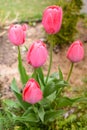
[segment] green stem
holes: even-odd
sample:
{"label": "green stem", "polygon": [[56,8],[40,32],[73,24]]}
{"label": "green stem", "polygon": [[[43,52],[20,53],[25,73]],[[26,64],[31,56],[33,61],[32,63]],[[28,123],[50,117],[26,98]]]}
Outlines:
{"label": "green stem", "polygon": [[72,61],[71,66],[69,72],[67,79],[67,81],[69,81],[72,71],[74,63]]}
{"label": "green stem", "polygon": [[36,70],[38,69],[34,68],[34,75],[36,80],[37,78],[37,74]]}
{"label": "green stem", "polygon": [[20,76],[20,79],[23,85],[24,86],[28,80],[29,78],[28,73],[27,75],[24,65],[23,67],[23,63],[21,53],[19,45],[18,48],[18,68]]}
{"label": "green stem", "polygon": [[53,44],[51,44],[50,49],[50,58],[48,71],[47,75],[46,82],[47,83],[50,72],[52,64],[52,56]]}
{"label": "green stem", "polygon": [[32,106],[33,110],[37,115],[37,109],[33,103]]}
{"label": "green stem", "polygon": [[37,80],[37,68],[34,68],[34,71],[32,77],[33,78],[36,80]]}
{"label": "green stem", "polygon": [[20,52],[20,47],[18,45],[18,54],[21,55]]}
{"label": "green stem", "polygon": [[33,110],[35,113],[35,108],[33,103],[32,106]]}

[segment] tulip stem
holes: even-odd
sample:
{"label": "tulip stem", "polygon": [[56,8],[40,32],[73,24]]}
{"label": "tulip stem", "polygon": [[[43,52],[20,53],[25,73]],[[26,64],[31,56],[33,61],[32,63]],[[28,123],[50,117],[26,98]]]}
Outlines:
{"label": "tulip stem", "polygon": [[32,104],[33,111],[37,114],[37,109],[36,109],[34,104]]}
{"label": "tulip stem", "polygon": [[48,71],[47,75],[46,82],[47,83],[50,72],[52,64],[52,56],[53,44],[51,44],[50,47],[50,58]]}
{"label": "tulip stem", "polygon": [[20,47],[18,45],[18,52],[20,55]]}
{"label": "tulip stem", "polygon": [[33,77],[34,78],[37,80],[37,74],[36,70],[38,69],[34,68]]}
{"label": "tulip stem", "polygon": [[71,66],[69,72],[67,79],[67,81],[69,81],[72,71],[74,63],[72,61]]}

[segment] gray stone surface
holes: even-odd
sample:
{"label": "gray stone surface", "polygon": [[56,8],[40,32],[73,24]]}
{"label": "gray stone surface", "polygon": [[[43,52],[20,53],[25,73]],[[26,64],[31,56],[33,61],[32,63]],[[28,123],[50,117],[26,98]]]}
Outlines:
{"label": "gray stone surface", "polygon": [[83,6],[83,7],[81,11],[83,13],[87,13],[87,0],[83,0],[84,5]]}

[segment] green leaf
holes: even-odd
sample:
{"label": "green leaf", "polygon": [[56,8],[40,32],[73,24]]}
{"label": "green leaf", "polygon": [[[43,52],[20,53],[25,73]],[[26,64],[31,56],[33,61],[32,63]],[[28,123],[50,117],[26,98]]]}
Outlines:
{"label": "green leaf", "polygon": [[19,93],[20,93],[19,88],[18,90],[17,84],[15,78],[12,80],[11,87],[11,89],[16,92]]}
{"label": "green leaf", "polygon": [[58,90],[61,88],[63,88],[69,84],[65,81],[63,80],[53,79],[51,80],[47,83],[47,85],[44,90],[44,97],[48,96],[54,92],[55,90],[58,94]]}
{"label": "green leaf", "polygon": [[50,83],[49,81],[44,89],[44,97],[48,96],[55,91],[55,83],[52,81],[50,81]]}
{"label": "green leaf", "polygon": [[63,80],[58,80],[55,84],[57,88],[56,89],[58,88],[65,87],[69,85],[68,82],[67,82]]}
{"label": "green leaf", "polygon": [[21,107],[25,110],[29,107],[32,105],[28,103],[23,101],[22,95],[16,92],[14,92],[19,102]]}
{"label": "green leaf", "polygon": [[34,68],[34,71],[31,77],[35,79],[39,84],[41,88],[42,92],[44,89],[44,84],[45,86],[44,80],[44,76],[41,68]]}
{"label": "green leaf", "polygon": [[27,114],[26,116],[16,117],[15,119],[16,121],[29,122],[38,122],[39,120],[39,119],[36,115],[36,114],[32,112],[32,113]]}
{"label": "green leaf", "polygon": [[41,105],[38,111],[39,118],[40,118],[42,122],[44,122],[44,118],[45,112],[43,107]]}
{"label": "green leaf", "polygon": [[4,128],[3,123],[5,119],[4,118],[2,113],[0,111],[0,130],[3,130]]}
{"label": "green leaf", "polygon": [[25,110],[29,107],[30,107],[30,104],[26,102],[23,101],[22,96],[22,95],[16,92],[14,92],[19,102],[21,107]]}
{"label": "green leaf", "polygon": [[67,97],[62,97],[58,98],[56,102],[57,102],[57,106],[59,107],[63,107],[70,106],[76,101],[74,100],[72,100]]}
{"label": "green leaf", "polygon": [[46,111],[45,118],[45,122],[48,123],[46,122],[51,122],[58,118],[59,117],[63,114],[64,114],[64,111],[62,110],[52,110],[47,112]]}
{"label": "green leaf", "polygon": [[44,86],[42,82],[40,77],[38,75],[38,82],[42,91],[44,91]]}
{"label": "green leaf", "polygon": [[63,76],[62,72],[60,68],[58,68],[59,72],[59,79],[63,80]]}
{"label": "green leaf", "polygon": [[50,107],[53,101],[55,100],[56,96],[56,92],[53,92],[52,94],[42,99],[39,103],[42,107],[43,105],[43,108],[50,109]]}
{"label": "green leaf", "polygon": [[23,114],[23,116],[27,116],[28,114],[33,112],[33,107],[31,106],[27,109],[26,110]]}
{"label": "green leaf", "polygon": [[24,67],[22,61],[20,50],[19,46],[18,49],[18,67],[20,75],[21,80],[23,85],[25,85],[29,78],[29,76],[28,76]]}
{"label": "green leaf", "polygon": [[50,78],[55,79],[59,79],[59,76],[57,72],[55,72],[51,74]]}
{"label": "green leaf", "polygon": [[38,103],[45,108],[49,107],[50,105],[50,100],[48,99],[46,98],[48,97],[44,98]]}
{"label": "green leaf", "polygon": [[56,92],[54,91],[53,93],[46,97],[46,99],[50,101],[51,102],[53,102],[55,100],[56,96]]}
{"label": "green leaf", "polygon": [[37,72],[39,77],[43,84],[44,85],[45,85],[44,80],[44,75],[41,67],[39,68],[37,68]]}
{"label": "green leaf", "polygon": [[16,108],[20,107],[19,106],[17,102],[15,100],[15,102],[12,100],[8,99],[4,99],[3,102],[5,104],[10,108],[14,108],[12,107]]}
{"label": "green leaf", "polygon": [[16,81],[14,78],[11,85],[11,88],[13,91],[20,104],[20,105],[24,110],[30,106],[30,104],[26,102],[23,101],[22,96],[22,95],[19,90],[17,86]]}
{"label": "green leaf", "polygon": [[87,97],[81,97],[73,99],[75,103],[82,102],[87,102]]}
{"label": "green leaf", "polygon": [[56,100],[58,108],[59,107],[65,107],[73,105],[75,103],[87,101],[87,98],[83,97],[75,98],[71,99],[67,97],[61,97]]}
{"label": "green leaf", "polygon": [[60,81],[57,87],[58,87],[57,92],[57,97],[61,95],[62,92],[65,87],[69,86],[68,82],[66,81],[62,81],[64,80]]}

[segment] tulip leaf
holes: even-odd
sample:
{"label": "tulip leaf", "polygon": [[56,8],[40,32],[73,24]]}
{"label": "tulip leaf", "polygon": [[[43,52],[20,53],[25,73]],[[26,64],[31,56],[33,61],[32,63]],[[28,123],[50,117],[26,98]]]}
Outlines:
{"label": "tulip leaf", "polygon": [[28,76],[24,67],[22,61],[20,50],[19,46],[18,48],[18,67],[20,75],[20,79],[21,79],[23,85],[25,85],[29,78],[29,76]]}
{"label": "tulip leaf", "polygon": [[45,117],[45,123],[54,121],[56,119],[62,115],[63,113],[64,115],[64,110],[53,110],[46,112]]}
{"label": "tulip leaf", "polygon": [[14,78],[11,85],[11,88],[13,91],[20,104],[20,105],[24,110],[30,106],[30,104],[28,104],[28,103],[23,101],[22,96],[22,95],[19,90],[17,86],[16,81]]}
{"label": "tulip leaf", "polygon": [[21,107],[25,110],[29,107],[30,107],[30,104],[26,102],[23,101],[22,96],[21,94],[14,92],[15,95],[18,100]]}
{"label": "tulip leaf", "polygon": [[41,105],[38,111],[39,118],[40,118],[42,122],[44,122],[44,118],[45,112],[43,107]]}
{"label": "tulip leaf", "polygon": [[42,81],[38,75],[38,80],[41,90],[44,91],[44,86],[42,82]]}
{"label": "tulip leaf", "polygon": [[80,97],[72,99],[75,103],[82,102],[87,102],[87,97]]}
{"label": "tulip leaf", "polygon": [[87,101],[87,98],[83,97],[82,97],[71,99],[67,97],[61,97],[57,99],[56,102],[58,107],[65,107],[70,106],[74,103],[77,103],[83,101]]}
{"label": "tulip leaf", "polygon": [[59,98],[58,98],[56,102],[57,102],[57,106],[60,107],[65,107],[70,106],[76,101],[67,97],[61,97]]}
{"label": "tulip leaf", "polygon": [[4,101],[3,99],[3,103],[7,105],[9,108],[14,108],[12,107],[17,108],[19,107],[19,106],[18,102],[15,101],[14,103],[14,101],[9,99],[5,99]]}
{"label": "tulip leaf", "polygon": [[48,96],[55,91],[55,86],[54,82],[48,82],[46,87],[44,89],[44,97]]}
{"label": "tulip leaf", "polygon": [[58,72],[55,72],[51,74],[50,78],[56,79],[60,79],[59,78]]}
{"label": "tulip leaf", "polygon": [[33,111],[33,108],[31,104],[30,108],[29,106],[27,110],[26,108],[26,110],[23,114],[23,116],[26,116]]}
{"label": "tulip leaf", "polygon": [[38,103],[45,108],[49,106],[50,106],[50,100],[46,98],[44,98]]}
{"label": "tulip leaf", "polygon": [[42,107],[43,105],[43,108],[50,108],[51,103],[56,99],[56,92],[53,92],[53,93],[46,97],[42,99],[39,103]]}
{"label": "tulip leaf", "polygon": [[33,73],[31,77],[35,79],[39,84],[41,88],[42,92],[43,91],[45,83],[44,82],[44,77],[43,73],[42,68],[35,68]]}
{"label": "tulip leaf", "polygon": [[59,79],[63,80],[63,75],[61,70],[59,66],[58,71],[59,69]]}
{"label": "tulip leaf", "polygon": [[16,117],[15,118],[16,121],[29,122],[38,122],[39,120],[39,119],[35,113],[33,111],[32,113],[28,113],[26,116]]}
{"label": "tulip leaf", "polygon": [[51,94],[55,91],[58,93],[58,90],[60,90],[60,88],[63,88],[69,84],[65,81],[63,80],[53,79],[49,81],[48,81],[47,85],[44,90],[44,95],[45,97],[50,95]]}
{"label": "tulip leaf", "polygon": [[41,80],[44,86],[44,75],[41,67],[39,68],[37,68],[37,72],[39,77]]}
{"label": "tulip leaf", "polygon": [[12,80],[11,87],[11,89],[16,92],[19,93],[20,93],[20,89],[19,91],[15,78]]}
{"label": "tulip leaf", "polygon": [[53,93],[46,97],[48,101],[49,100],[51,102],[53,102],[55,100],[56,96],[56,91],[53,92]]}

